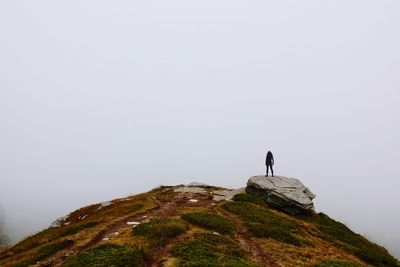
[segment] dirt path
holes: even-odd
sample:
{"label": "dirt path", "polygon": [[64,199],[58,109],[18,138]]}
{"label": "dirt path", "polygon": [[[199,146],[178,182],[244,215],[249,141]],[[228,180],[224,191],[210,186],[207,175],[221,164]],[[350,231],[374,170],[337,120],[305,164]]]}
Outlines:
{"label": "dirt path", "polygon": [[229,213],[216,207],[216,212],[223,216],[227,217],[231,220],[234,221],[237,226],[237,232],[236,237],[240,244],[245,250],[251,254],[255,261],[265,266],[276,267],[280,267],[272,258],[271,254],[263,250],[258,243],[254,242],[250,236],[247,230],[236,217]]}
{"label": "dirt path", "polygon": [[[91,248],[102,243],[106,243],[114,237],[115,237],[115,232],[121,232],[123,229],[133,227],[126,222],[133,221],[143,223],[154,217],[160,218],[161,217],[167,217],[172,215],[176,212],[177,208],[186,207],[191,207],[208,205],[212,202],[208,195],[203,194],[185,193],[175,195],[171,200],[164,202],[158,200],[155,196],[151,196],[152,200],[157,204],[157,207],[125,217],[107,226],[96,234],[92,239],[85,244],[71,249],[68,254],[71,255]],[[167,248],[161,248],[156,251],[152,261],[148,266],[159,266],[168,250]],[[62,265],[68,257],[62,255],[55,258],[51,261],[49,266],[62,266]],[[189,202],[191,198],[199,200],[197,203]]]}
{"label": "dirt path", "polygon": [[[203,194],[185,193],[183,194],[178,194],[179,197],[174,199],[173,202],[163,203],[157,202],[160,206],[164,205],[168,205],[171,207],[165,211],[161,213],[160,217],[165,216],[170,216],[176,212],[177,208],[186,207],[192,207],[199,206],[203,207],[208,205],[211,206],[212,200],[208,194]],[[154,254],[152,260],[149,264],[149,266],[154,267],[159,267],[166,260],[168,255],[170,255],[171,251],[171,246],[165,246],[157,249]],[[174,244],[181,240],[182,236],[171,239],[169,242],[170,244]],[[189,199],[195,199],[199,202],[193,203],[189,202]]]}

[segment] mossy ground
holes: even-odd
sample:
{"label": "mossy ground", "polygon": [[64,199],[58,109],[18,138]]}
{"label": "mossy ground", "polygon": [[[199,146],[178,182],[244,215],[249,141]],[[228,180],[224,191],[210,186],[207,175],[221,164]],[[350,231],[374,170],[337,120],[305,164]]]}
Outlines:
{"label": "mossy ground", "polygon": [[341,260],[337,260],[333,259],[331,260],[325,260],[319,263],[312,266],[313,267],[365,267],[366,265],[361,264],[349,261]]}
{"label": "mossy ground", "polygon": [[328,217],[327,215],[322,213],[303,217],[303,219],[312,223],[318,228],[321,233],[321,237],[331,242],[336,246],[343,249],[348,252],[355,255],[366,262],[374,266],[383,267],[394,267],[398,266],[398,261],[393,257],[382,247],[371,242],[362,236],[351,231],[347,226]]}
{"label": "mossy ground", "polygon": [[63,240],[59,242],[52,243],[44,245],[38,249],[38,250],[34,255],[34,256],[30,258],[12,265],[12,267],[23,267],[33,265],[42,260],[60,251],[73,245],[73,241],[66,239],[68,240]]}
{"label": "mossy ground", "polygon": [[66,228],[63,233],[60,234],[60,236],[67,236],[75,234],[87,228],[90,228],[95,226],[99,223],[97,222],[88,222],[90,223],[85,223],[69,227]]}
{"label": "mossy ground", "polygon": [[232,199],[233,201],[242,202],[247,202],[257,204],[264,206],[266,205],[264,201],[260,198],[256,196],[245,193],[235,195]]}
{"label": "mossy ground", "polygon": [[242,248],[229,238],[212,234],[206,233],[204,234],[196,234],[188,238],[176,246],[173,253],[176,258],[177,256],[177,266],[182,267],[195,267],[220,266],[243,267],[254,267],[258,265],[250,261],[248,255],[244,252]]}
{"label": "mossy ground", "polygon": [[88,251],[82,252],[78,254],[71,257],[65,262],[64,267],[121,267],[134,266],[136,267],[145,266],[145,253],[138,249],[133,247],[121,246],[110,244],[101,245],[92,249]]}
{"label": "mossy ground", "polygon": [[188,228],[187,224],[180,220],[174,219],[159,218],[153,219],[147,223],[141,224],[134,228],[132,231],[134,235],[141,236],[145,237],[151,241],[152,246],[160,246],[166,244],[170,239],[175,237],[185,232]]}
{"label": "mossy ground", "polygon": [[230,234],[234,232],[235,230],[235,225],[227,219],[221,216],[212,213],[206,212],[191,212],[193,213],[189,213],[183,214],[182,218],[190,223],[191,223],[204,228],[215,231],[222,234]]}
{"label": "mossy ground", "polygon": [[295,236],[294,233],[297,232],[299,226],[297,222],[278,215],[263,207],[257,206],[251,203],[245,202],[229,202],[231,203],[226,203],[221,206],[223,209],[240,217],[251,234],[256,237],[265,237],[272,238],[279,241],[289,243],[298,246],[302,245],[302,240]]}

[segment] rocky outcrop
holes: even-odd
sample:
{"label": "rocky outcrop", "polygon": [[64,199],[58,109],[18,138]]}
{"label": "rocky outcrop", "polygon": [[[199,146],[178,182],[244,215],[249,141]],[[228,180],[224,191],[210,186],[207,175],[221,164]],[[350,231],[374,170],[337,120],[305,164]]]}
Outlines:
{"label": "rocky outcrop", "polygon": [[208,188],[212,187],[208,185],[203,183],[193,182],[188,184],[180,186],[174,189],[174,192],[181,193],[206,193]]}
{"label": "rocky outcrop", "polygon": [[245,193],[245,188],[238,188],[240,189],[229,190],[231,189],[221,190],[217,190],[212,192],[214,201],[220,201],[225,200],[230,201],[234,196],[238,194]]}
{"label": "rocky outcrop", "polygon": [[301,214],[310,212],[314,210],[314,206],[312,200],[316,197],[313,193],[297,179],[280,176],[271,177],[259,176],[252,176],[247,183],[246,192],[250,194],[254,194],[259,196],[271,206],[278,209],[291,214]]}
{"label": "rocky outcrop", "polygon": [[214,201],[229,201],[237,194],[245,193],[245,188],[233,189],[227,189],[211,186],[203,183],[193,182],[192,183],[184,185],[179,186],[173,190],[175,191],[173,192],[178,193],[203,194],[208,193],[212,195]]}
{"label": "rocky outcrop", "polygon": [[61,217],[52,222],[50,226],[49,227],[51,228],[56,227],[60,227],[64,225],[68,219],[69,217],[69,215],[65,215],[67,216]]}
{"label": "rocky outcrop", "polygon": [[179,187],[175,189],[174,188],[174,192],[181,193],[207,193],[206,189],[205,189],[201,187],[189,186],[181,186],[183,187]]}

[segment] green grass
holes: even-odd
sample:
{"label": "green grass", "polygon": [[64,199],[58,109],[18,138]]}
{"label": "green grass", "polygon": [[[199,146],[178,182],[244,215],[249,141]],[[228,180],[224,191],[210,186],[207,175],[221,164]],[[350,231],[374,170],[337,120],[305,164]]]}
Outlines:
{"label": "green grass", "polygon": [[67,259],[67,260],[63,266],[66,267],[117,267],[136,266],[138,267],[145,266],[145,256],[142,251],[132,247],[115,245],[111,244],[107,244],[105,245],[101,245],[90,250],[85,252],[82,252]]}
{"label": "green grass", "polygon": [[61,236],[66,236],[75,234],[85,229],[90,228],[97,225],[99,223],[97,222],[91,222],[83,224],[82,224],[75,226],[69,227],[63,232],[62,232]]}
{"label": "green grass", "polygon": [[178,258],[178,267],[199,267],[218,266],[241,267],[253,267],[257,265],[250,261],[246,252],[241,249],[237,244],[230,239],[223,236],[214,235],[212,234],[203,233],[201,234],[196,234],[185,240],[174,248],[173,255]]}
{"label": "green grass", "polygon": [[355,254],[361,259],[367,262],[376,266],[384,267],[396,267],[400,266],[399,262],[392,256],[382,247],[370,242],[362,244]]}
{"label": "green grass", "polygon": [[186,223],[180,220],[174,219],[158,218],[160,219],[152,219],[150,222],[139,225],[132,230],[134,235],[146,237],[148,239],[152,242],[152,245],[164,245],[167,241],[171,239],[186,231],[188,227]]}
{"label": "green grass", "polygon": [[320,212],[319,214],[300,217],[304,220],[314,223],[321,233],[323,238],[331,242],[337,246],[353,254],[368,263],[380,267],[398,267],[399,265],[396,259],[387,252],[384,248],[369,241],[362,236],[353,232],[345,225],[330,218],[326,215]]}
{"label": "green grass", "polygon": [[325,260],[317,264],[311,266],[314,267],[364,267],[367,265],[363,265],[356,263],[352,262],[343,260],[338,260],[334,259],[336,260]]}
{"label": "green grass", "polygon": [[245,225],[253,236],[260,237],[265,237],[272,238],[279,241],[292,244],[298,246],[304,244],[304,242],[293,235],[299,227],[298,223],[276,214],[270,211],[266,208],[245,202],[229,202],[231,203],[226,203],[221,206],[224,209],[229,212],[238,215],[243,220]]}
{"label": "green grass", "polygon": [[215,231],[222,234],[230,234],[235,231],[235,227],[233,223],[221,216],[215,214],[203,212],[194,212],[190,213],[182,214],[182,218],[190,223],[191,223],[204,228]]}
{"label": "green grass", "polygon": [[233,201],[242,202],[248,202],[256,204],[265,205],[265,202],[260,198],[256,196],[245,193],[235,195],[232,199]]}
{"label": "green grass", "polygon": [[73,245],[74,242],[71,240],[64,240],[62,241],[45,245],[39,248],[39,249],[35,255],[31,258],[22,262],[12,265],[12,267],[23,267],[32,265],[56,253],[57,252]]}

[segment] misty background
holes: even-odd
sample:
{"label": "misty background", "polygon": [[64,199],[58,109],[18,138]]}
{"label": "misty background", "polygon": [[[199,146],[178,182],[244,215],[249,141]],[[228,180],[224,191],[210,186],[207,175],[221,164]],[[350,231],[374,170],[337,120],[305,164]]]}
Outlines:
{"label": "misty background", "polygon": [[6,232],[14,243],[46,227],[55,219],[83,206],[143,192],[160,185],[173,185],[195,181],[234,188],[243,187],[250,176],[264,173],[265,154],[269,149],[275,154],[275,174],[298,178],[317,195],[315,202],[316,209],[348,225],[351,229],[388,248],[392,254],[400,258],[400,208],[398,204],[400,144],[400,15],[400,2],[383,0],[325,1],[238,1],[234,0],[204,1],[49,1],[0,1],[0,205],[4,208]]}

